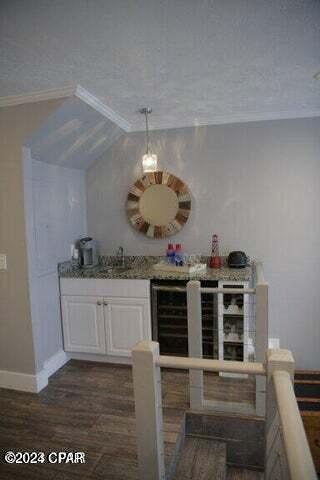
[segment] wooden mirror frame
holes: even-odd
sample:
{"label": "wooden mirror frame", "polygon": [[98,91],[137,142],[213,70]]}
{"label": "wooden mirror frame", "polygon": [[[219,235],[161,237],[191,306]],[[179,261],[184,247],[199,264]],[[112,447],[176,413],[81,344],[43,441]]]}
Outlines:
{"label": "wooden mirror frame", "polygon": [[[172,235],[180,231],[188,219],[191,208],[191,197],[187,186],[182,180],[170,173],[165,171],[159,171],[145,174],[133,184],[128,193],[126,207],[129,219],[132,225],[135,229],[151,238],[164,238]],[[141,198],[145,190],[152,185],[165,185],[171,189],[177,195],[178,201],[178,209],[175,218],[166,225],[153,225],[145,220],[140,213],[139,204]]]}

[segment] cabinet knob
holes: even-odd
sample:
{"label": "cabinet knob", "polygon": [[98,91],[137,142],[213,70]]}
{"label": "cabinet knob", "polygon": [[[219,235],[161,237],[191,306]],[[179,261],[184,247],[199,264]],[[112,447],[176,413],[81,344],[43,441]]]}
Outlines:
{"label": "cabinet knob", "polygon": [[105,306],[108,306],[108,303],[107,302],[103,302],[104,307]]}
{"label": "cabinet knob", "polygon": [[99,300],[97,303],[98,306],[101,306],[102,304]]}

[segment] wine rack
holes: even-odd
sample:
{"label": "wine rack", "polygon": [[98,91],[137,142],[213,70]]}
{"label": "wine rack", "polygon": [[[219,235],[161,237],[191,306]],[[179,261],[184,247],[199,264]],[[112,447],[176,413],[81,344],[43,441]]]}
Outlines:
{"label": "wine rack", "polygon": [[[188,333],[187,306],[186,281],[166,281],[154,281],[151,286],[152,290],[152,311],[153,339],[158,341],[160,346],[160,354],[165,355],[188,356]],[[218,315],[216,295],[208,294],[202,294],[201,298],[202,312],[202,334],[203,358],[218,358]],[[202,287],[217,287],[217,282],[213,281],[204,281],[200,283]]]}
{"label": "wine rack", "polygon": [[[227,282],[219,281],[219,288],[226,288],[239,289],[239,293],[231,294],[218,294],[218,305],[219,351],[219,360],[247,361],[253,359],[253,351],[252,353],[254,329],[252,325],[252,306],[249,300],[249,295],[241,293],[241,290],[249,287],[249,282]],[[243,376],[240,375],[221,373],[222,376]]]}

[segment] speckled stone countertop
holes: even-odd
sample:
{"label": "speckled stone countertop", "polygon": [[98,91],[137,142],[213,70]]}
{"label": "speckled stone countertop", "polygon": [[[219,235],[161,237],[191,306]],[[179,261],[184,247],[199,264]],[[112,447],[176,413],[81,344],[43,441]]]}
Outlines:
{"label": "speckled stone countertop", "polygon": [[[93,268],[87,269],[80,268],[71,262],[66,262],[58,264],[58,273],[61,278],[83,278],[87,279],[91,278],[106,279],[136,279],[159,280],[188,280],[192,279],[205,280],[244,281],[250,281],[252,274],[252,268],[248,267],[239,269],[234,269],[228,268],[223,258],[223,266],[219,269],[212,269],[208,268],[203,272],[195,274],[189,274],[177,272],[162,272],[154,270],[152,265],[163,259],[163,257],[125,257],[125,264],[127,269],[123,271],[117,271],[115,267],[120,264],[118,257],[100,257],[100,262],[98,266]],[[209,257],[201,257],[201,261],[207,263]]]}

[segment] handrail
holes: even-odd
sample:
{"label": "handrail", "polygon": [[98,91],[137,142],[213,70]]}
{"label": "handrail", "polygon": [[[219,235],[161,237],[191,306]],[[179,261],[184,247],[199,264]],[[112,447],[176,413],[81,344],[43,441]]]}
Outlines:
{"label": "handrail", "polygon": [[199,358],[185,357],[163,356],[162,355],[155,358],[155,364],[160,367],[179,369],[183,369],[202,370],[214,372],[222,372],[257,375],[266,375],[266,368],[262,363],[254,362],[243,362],[219,360],[210,359],[210,360]]}
{"label": "handrail", "polygon": [[274,383],[276,397],[282,431],[287,462],[290,475],[290,480],[315,480],[319,477],[317,477],[301,417],[298,407],[290,375],[287,371],[281,371],[277,370],[273,372],[272,379]]}

